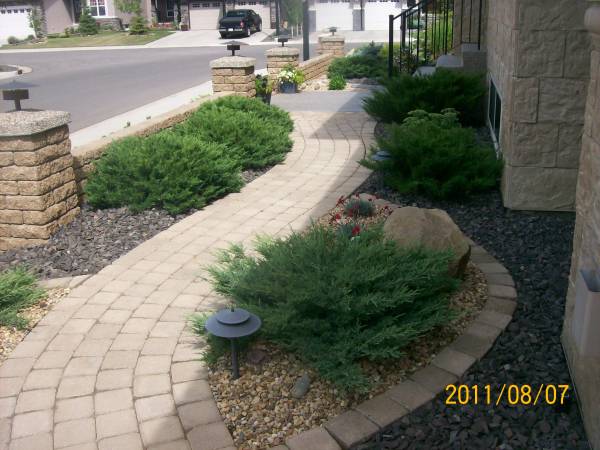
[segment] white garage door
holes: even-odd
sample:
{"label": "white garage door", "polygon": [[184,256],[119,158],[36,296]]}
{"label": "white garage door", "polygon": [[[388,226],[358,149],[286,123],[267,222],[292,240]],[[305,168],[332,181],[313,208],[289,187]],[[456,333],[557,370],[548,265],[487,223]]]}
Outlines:
{"label": "white garage door", "polygon": [[316,31],[322,31],[326,30],[330,27],[334,26],[338,28],[338,30],[353,30],[353,8],[352,3],[348,0],[318,0],[315,5],[316,13]]}
{"label": "white garage door", "polygon": [[402,13],[402,3],[393,1],[383,0],[369,0],[364,3],[365,13],[365,25],[364,23],[365,30],[388,30],[389,16],[391,14],[396,15]]}
{"label": "white garage door", "polygon": [[220,2],[194,2],[190,4],[190,28],[193,30],[213,30],[218,28],[218,22],[222,15],[222,8]]}
{"label": "white garage door", "polygon": [[6,43],[9,36],[13,36],[19,39],[23,39],[30,35],[35,35],[34,31],[29,24],[29,12],[31,9],[31,5],[4,6],[0,3],[0,44]]}
{"label": "white garage door", "polygon": [[268,2],[263,0],[264,1],[242,1],[236,2],[235,9],[251,9],[262,18],[263,28],[270,29],[270,6]]}

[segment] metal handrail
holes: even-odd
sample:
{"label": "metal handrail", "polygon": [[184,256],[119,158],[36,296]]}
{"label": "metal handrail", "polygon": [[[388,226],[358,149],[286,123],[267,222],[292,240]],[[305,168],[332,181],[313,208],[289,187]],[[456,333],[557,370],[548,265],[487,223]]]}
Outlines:
{"label": "metal handrail", "polygon": [[[447,53],[454,48],[454,37],[455,1],[460,2],[459,44],[470,43],[477,43],[478,49],[481,49],[483,11],[483,0],[420,0],[397,15],[389,15],[389,21],[388,76],[393,76],[394,70],[394,22],[399,19],[400,23],[400,52],[397,64],[399,71],[410,71],[417,68],[413,66],[430,64],[443,54]],[[470,1],[469,18],[469,37],[467,41],[463,40],[465,5],[466,1]],[[479,7],[477,11],[478,16],[477,37],[475,42],[472,38],[474,17],[473,2],[478,1]],[[416,33],[414,26],[416,22]],[[424,28],[421,26],[424,21]]]}

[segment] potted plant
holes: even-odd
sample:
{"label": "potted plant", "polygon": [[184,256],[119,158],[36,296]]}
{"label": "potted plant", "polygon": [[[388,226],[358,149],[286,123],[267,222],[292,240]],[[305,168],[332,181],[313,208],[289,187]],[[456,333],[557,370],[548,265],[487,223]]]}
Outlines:
{"label": "potted plant", "polygon": [[282,68],[277,77],[280,92],[285,93],[296,93],[298,90],[298,85],[302,84],[305,79],[304,74],[301,70],[294,66],[289,64]]}
{"label": "potted plant", "polygon": [[271,98],[273,87],[273,83],[268,76],[256,75],[255,82],[256,97],[261,99],[264,103],[270,105]]}

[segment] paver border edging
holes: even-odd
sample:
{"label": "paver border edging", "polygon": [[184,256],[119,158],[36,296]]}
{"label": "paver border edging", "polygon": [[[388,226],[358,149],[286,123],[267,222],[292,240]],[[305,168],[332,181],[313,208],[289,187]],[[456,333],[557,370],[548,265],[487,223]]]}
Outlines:
{"label": "paver border edging", "polygon": [[[308,450],[312,449],[333,450],[348,449],[367,440],[373,435],[432,400],[445,389],[446,385],[458,382],[472,365],[483,358],[491,348],[496,340],[511,321],[517,305],[517,293],[513,279],[507,269],[481,246],[469,239],[471,247],[471,260],[483,273],[487,281],[488,299],[479,314],[453,342],[438,353],[431,363],[409,376],[407,380],[331,419],[321,427],[316,427],[286,439],[286,444],[273,447],[272,450]],[[377,205],[398,208],[396,204],[361,193],[361,198],[372,199]]]}

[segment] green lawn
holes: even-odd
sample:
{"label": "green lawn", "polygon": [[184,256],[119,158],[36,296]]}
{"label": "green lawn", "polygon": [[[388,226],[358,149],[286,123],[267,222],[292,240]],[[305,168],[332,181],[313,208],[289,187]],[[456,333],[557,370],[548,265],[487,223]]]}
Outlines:
{"label": "green lawn", "polygon": [[44,42],[38,43],[22,43],[14,45],[5,45],[0,48],[5,49],[26,49],[49,48],[78,47],[118,46],[129,45],[143,45],[169,35],[173,31],[165,30],[152,30],[142,35],[130,35],[126,32],[103,31],[96,35],[86,36],[74,36],[62,38],[58,37],[48,39]]}

